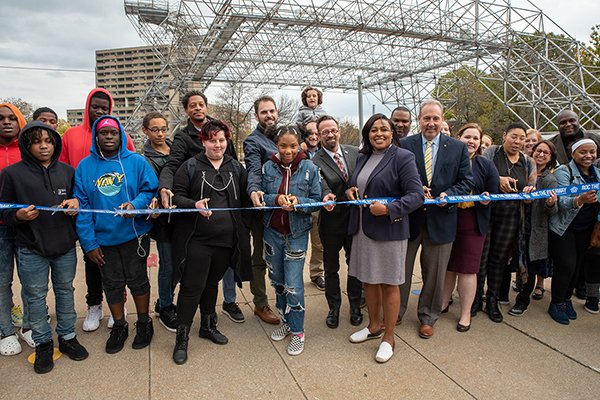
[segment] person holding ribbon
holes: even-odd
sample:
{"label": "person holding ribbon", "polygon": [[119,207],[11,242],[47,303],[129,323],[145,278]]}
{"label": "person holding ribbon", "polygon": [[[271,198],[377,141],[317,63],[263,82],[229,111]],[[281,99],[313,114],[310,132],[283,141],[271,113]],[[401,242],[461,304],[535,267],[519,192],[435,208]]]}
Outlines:
{"label": "person holding ribbon", "polygon": [[[367,121],[362,129],[362,139],[363,145],[353,174],[348,183],[350,187],[346,192],[346,197],[350,200],[377,198],[384,196],[394,198],[389,202],[374,201],[370,205],[352,206],[349,219],[348,232],[352,239],[349,274],[363,283],[369,318],[368,326],[350,336],[350,342],[358,343],[383,337],[375,357],[376,361],[382,363],[386,362],[394,355],[394,330],[397,317],[400,310],[400,292],[399,287],[405,281],[405,263],[409,233],[408,215],[423,205],[425,197],[414,154],[393,144],[393,139],[396,134],[396,127],[384,114],[375,114]],[[383,306],[384,326],[382,326],[380,311]]]}
{"label": "person holding ribbon", "polygon": [[[173,188],[173,204],[179,208],[194,208],[199,210],[198,214],[175,213],[172,217],[173,284],[181,283],[177,301],[177,331],[173,359],[176,364],[186,363],[190,328],[196,311],[200,308],[200,325],[199,336],[220,345],[228,344],[228,338],[217,329],[218,320],[215,309],[219,282],[231,265],[234,269],[234,275],[241,276],[244,269],[248,275],[251,271],[250,256],[249,220],[245,219],[240,207],[251,207],[252,203],[247,192],[247,172],[235,158],[226,152],[231,138],[229,127],[222,121],[210,120],[201,128],[200,137],[204,150],[183,163],[175,173]],[[226,208],[214,212],[209,208]]]}
{"label": "person holding ribbon", "polygon": [[[444,288],[444,302],[442,306],[442,313],[447,311],[454,288],[458,286],[461,308],[460,317],[456,327],[458,332],[465,332],[470,329],[471,321],[471,308],[477,288],[477,273],[480,267],[480,262],[486,236],[488,232],[491,209],[489,200],[481,200],[483,201],[458,203],[458,218],[457,233],[450,256],[446,273]],[[481,141],[483,133],[478,124],[470,123],[461,127],[457,135],[458,139],[466,144],[469,156],[474,183],[472,194],[481,194],[485,196],[498,191],[499,179],[498,170],[492,161],[481,156]]]}
{"label": "person holding ribbon", "polygon": [[[558,212],[550,218],[549,247],[551,256],[554,262],[554,267],[551,291],[552,297],[548,312],[552,319],[559,323],[567,325],[578,316],[573,307],[571,297],[576,284],[578,274],[581,269],[586,273],[586,289],[588,297],[585,308],[598,312],[598,284],[588,283],[598,265],[591,263],[589,251],[590,239],[599,210],[597,190],[588,190],[576,195],[558,197]],[[597,146],[595,141],[587,138],[574,142],[571,148],[572,159],[568,164],[562,165],[555,171],[558,187],[573,185],[597,183],[600,176],[600,170],[593,165],[597,155]]]}
{"label": "person holding ribbon", "polygon": [[[543,285],[543,279],[549,275],[550,263],[548,255],[548,219],[558,211],[556,194],[551,190],[549,197],[535,200],[529,204],[525,204],[525,247],[521,248],[519,258],[524,260],[527,266],[526,274],[521,274],[522,286],[520,291],[516,297],[515,305],[507,312],[510,316],[522,316],[530,304],[530,297],[533,292],[533,298],[538,300],[542,298],[544,292]],[[537,190],[557,188],[556,178],[553,173],[556,162],[556,149],[553,143],[549,141],[540,141],[532,146],[532,156],[536,164],[537,175],[536,186]]]}
{"label": "person holding ribbon", "polygon": [[303,351],[305,342],[304,327],[305,314],[303,269],[308,243],[308,234],[312,224],[311,213],[319,210],[309,204],[321,201],[321,182],[318,167],[308,160],[305,152],[300,151],[301,134],[296,126],[281,126],[274,131],[273,139],[277,147],[277,151],[262,167],[262,189],[266,206],[281,208],[265,211],[263,218],[264,228],[264,257],[268,268],[271,284],[276,290],[276,306],[284,323],[271,334],[271,340],[276,341],[284,340],[288,335],[292,335],[287,351],[289,355],[300,355]]}
{"label": "person holding ribbon", "polygon": [[[472,316],[482,309],[482,303],[484,282],[487,278],[486,311],[490,319],[498,323],[502,322],[503,317],[498,304],[502,281],[505,275],[511,273],[508,263],[518,245],[524,245],[518,242],[522,240],[525,217],[522,200],[504,200],[492,202],[492,207],[490,225],[490,231],[487,238],[478,275],[478,289],[472,309]],[[503,193],[529,193],[535,189],[535,182],[537,177],[535,163],[521,151],[526,138],[527,127],[521,123],[512,123],[506,128],[501,146],[490,146],[482,155],[493,161],[500,175],[499,184],[499,190]]]}

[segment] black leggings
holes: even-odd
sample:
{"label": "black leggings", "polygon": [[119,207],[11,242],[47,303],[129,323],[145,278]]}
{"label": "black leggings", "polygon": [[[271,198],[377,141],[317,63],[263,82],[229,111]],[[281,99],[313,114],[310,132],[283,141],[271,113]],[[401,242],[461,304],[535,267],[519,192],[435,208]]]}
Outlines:
{"label": "black leggings", "polygon": [[591,229],[581,232],[573,232],[568,228],[561,237],[550,229],[549,234],[549,248],[550,254],[554,262],[554,270],[551,287],[552,303],[557,304],[562,303],[570,299],[576,284],[579,273],[582,269],[586,270],[585,266],[588,261],[587,252],[590,243]]}
{"label": "black leggings", "polygon": [[208,246],[192,239],[188,245],[187,255],[184,269],[180,282],[180,286],[177,303],[177,314],[178,324],[191,326],[198,305],[202,315],[214,314],[218,292],[218,284],[231,263],[233,249],[224,247]]}

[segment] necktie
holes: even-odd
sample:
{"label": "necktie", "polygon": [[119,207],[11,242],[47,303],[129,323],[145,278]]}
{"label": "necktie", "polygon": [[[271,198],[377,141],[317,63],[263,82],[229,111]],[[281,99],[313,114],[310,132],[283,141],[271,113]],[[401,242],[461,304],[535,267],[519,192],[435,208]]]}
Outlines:
{"label": "necktie", "polygon": [[433,172],[433,166],[432,161],[433,157],[432,146],[432,141],[427,141],[426,145],[426,149],[424,155],[425,170],[427,179],[429,185],[431,185],[432,178]]}
{"label": "necktie", "polygon": [[342,173],[343,176],[345,181],[349,180],[348,179],[348,176],[346,170],[338,153],[335,153],[334,155],[334,159],[337,165]]}

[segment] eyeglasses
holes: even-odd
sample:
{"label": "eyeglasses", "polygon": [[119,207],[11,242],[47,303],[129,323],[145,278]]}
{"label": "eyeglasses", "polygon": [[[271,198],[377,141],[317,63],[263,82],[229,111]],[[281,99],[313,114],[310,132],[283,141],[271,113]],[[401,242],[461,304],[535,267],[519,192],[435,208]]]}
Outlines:
{"label": "eyeglasses", "polygon": [[166,133],[168,132],[168,128],[166,127],[158,128],[160,127],[149,128],[148,130],[153,133],[157,133],[159,132]]}
{"label": "eyeglasses", "polygon": [[337,134],[339,131],[339,129],[335,129],[334,127],[334,129],[322,130],[320,133],[320,134],[325,136],[331,134]]}
{"label": "eyeglasses", "polygon": [[552,154],[550,153],[552,152],[538,149],[536,149],[534,153],[535,154],[541,154],[549,156]]}

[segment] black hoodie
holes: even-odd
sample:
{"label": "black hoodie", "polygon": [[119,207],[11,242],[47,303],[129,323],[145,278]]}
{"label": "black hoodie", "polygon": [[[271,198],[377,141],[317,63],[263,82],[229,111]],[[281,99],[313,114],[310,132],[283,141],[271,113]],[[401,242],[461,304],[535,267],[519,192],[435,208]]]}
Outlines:
{"label": "black hoodie", "polygon": [[[56,206],[64,200],[73,198],[74,170],[71,166],[58,161],[62,146],[61,138],[56,131],[38,120],[29,123],[24,127],[19,136],[19,146],[21,153],[22,161],[5,168],[0,175],[0,201],[9,203],[28,204],[43,206]],[[74,247],[77,239],[73,218],[62,212],[53,213],[41,211],[36,219],[32,221],[17,221],[16,216],[18,209],[5,209],[0,212],[0,217],[8,225],[16,228],[16,246],[30,249],[45,257],[55,257],[63,255]],[[32,155],[23,142],[24,133],[35,128],[43,128],[54,137],[56,143],[50,165],[46,168]]]}

